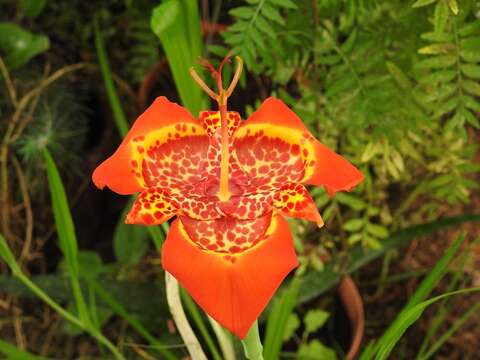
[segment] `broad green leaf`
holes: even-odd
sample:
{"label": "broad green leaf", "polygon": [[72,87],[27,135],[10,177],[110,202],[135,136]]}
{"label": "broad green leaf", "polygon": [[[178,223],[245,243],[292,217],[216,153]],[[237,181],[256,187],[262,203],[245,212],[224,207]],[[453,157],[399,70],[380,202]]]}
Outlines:
{"label": "broad green leaf", "polygon": [[306,344],[302,344],[299,349],[297,355],[296,360],[337,360],[337,357],[335,351],[329,348],[324,345],[318,340],[314,340]]}
{"label": "broad green leaf", "polygon": [[166,1],[154,8],[151,18],[151,27],[154,33],[158,36],[164,33],[167,28],[174,24],[180,12],[180,3],[177,1],[172,0]]}
{"label": "broad green leaf", "polygon": [[32,58],[48,49],[50,45],[49,40],[46,36],[41,35],[37,35],[25,30],[16,24],[12,23],[4,22],[0,24],[0,55],[4,57],[4,60],[8,68],[12,70],[20,67],[27,63]]}
{"label": "broad green leaf", "polygon": [[327,312],[319,309],[314,309],[316,310],[309,310],[305,316],[303,320],[303,321],[305,325],[305,332],[307,335],[315,332],[323,326],[326,322],[330,316],[331,315]]}
{"label": "broad green leaf", "polygon": [[28,17],[34,18],[38,16],[43,10],[47,2],[47,0],[20,0],[20,6],[23,13]]}

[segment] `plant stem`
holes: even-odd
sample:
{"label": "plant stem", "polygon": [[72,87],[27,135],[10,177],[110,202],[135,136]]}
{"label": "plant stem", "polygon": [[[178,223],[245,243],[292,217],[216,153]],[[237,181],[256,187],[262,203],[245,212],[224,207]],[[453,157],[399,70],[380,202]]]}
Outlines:
{"label": "plant stem", "polygon": [[226,330],[222,328],[222,326],[217,323],[214,319],[207,315],[211,325],[215,333],[221,349],[225,360],[235,360],[236,358],[234,349],[232,345],[230,333],[229,335]]}
{"label": "plant stem", "polygon": [[179,291],[179,287],[178,282],[172,275],[165,271],[166,291],[167,301],[173,318],[181,336],[193,360],[207,360],[199,342],[189,324],[182,306]]}
{"label": "plant stem", "polygon": [[263,360],[263,347],[259,336],[258,323],[256,320],[250,329],[246,337],[242,340],[242,344],[244,348],[245,356],[250,360]]}

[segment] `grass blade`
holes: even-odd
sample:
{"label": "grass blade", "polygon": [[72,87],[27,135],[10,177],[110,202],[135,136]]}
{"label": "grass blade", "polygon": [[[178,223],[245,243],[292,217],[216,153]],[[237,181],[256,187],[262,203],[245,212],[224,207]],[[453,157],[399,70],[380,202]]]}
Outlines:
{"label": "grass blade", "polygon": [[410,312],[411,309],[416,307],[422,300],[424,300],[437,284],[447,271],[447,267],[450,262],[458,251],[465,238],[461,234],[447,250],[440,260],[436,264],[425,279],[421,283],[412,297],[375,345],[372,353],[363,353],[361,359],[371,359],[374,354],[376,354],[375,360],[385,359],[389,354],[406,329],[422,315],[423,309],[416,312]]}
{"label": "grass blade", "polygon": [[86,323],[90,323],[90,319],[87,307],[80,287],[79,280],[78,250],[75,230],[64,187],[56,165],[47,148],[43,149],[43,155],[46,165],[47,175],[52,204],[53,211],[60,247],[64,256],[67,269],[71,283],[73,293],[78,313],[81,320]]}
{"label": "grass blade", "polygon": [[108,58],[102,34],[99,28],[98,19],[96,15],[93,21],[95,45],[100,68],[110,106],[112,110],[115,122],[122,138],[128,133],[129,125],[124,112],[122,108],[121,103],[114,84],[111,70],[108,62]]}
{"label": "grass blade", "polygon": [[278,359],[281,351],[283,337],[288,319],[290,315],[293,311],[297,302],[297,298],[302,282],[303,278],[298,275],[300,268],[296,273],[293,279],[286,290],[282,293],[279,299],[276,299],[273,305],[268,317],[264,343],[264,356],[265,360],[274,360]]}
{"label": "grass blade", "polygon": [[7,355],[7,359],[24,360],[48,360],[48,358],[38,356],[23,350],[21,350],[6,341],[0,340],[0,353],[3,353],[6,357]]}

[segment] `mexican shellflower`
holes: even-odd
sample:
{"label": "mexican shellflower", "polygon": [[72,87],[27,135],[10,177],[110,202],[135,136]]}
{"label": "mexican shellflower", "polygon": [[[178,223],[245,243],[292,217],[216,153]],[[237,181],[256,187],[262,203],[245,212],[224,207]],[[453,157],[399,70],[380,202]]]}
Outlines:
{"label": "mexican shellflower", "polygon": [[184,108],[162,97],[158,98],[136,121],[114,154],[97,167],[93,174],[93,181],[98,188],[108,187],[118,194],[139,194],[126,218],[128,224],[158,225],[176,216],[162,249],[162,266],[179,281],[203,310],[240,338],[244,338],[282,281],[298,264],[291,236],[285,216],[307,219],[323,226],[323,221],[304,184],[324,186],[330,195],[341,190],[350,190],[362,180],[362,174],[346,160],[317,141],[294,112],[278,99],[268,98],[247,120],[242,121],[238,112],[226,111],[226,100],[231,92],[222,89],[220,79],[218,95],[203,85],[219,103],[219,111],[203,111],[197,119]]}

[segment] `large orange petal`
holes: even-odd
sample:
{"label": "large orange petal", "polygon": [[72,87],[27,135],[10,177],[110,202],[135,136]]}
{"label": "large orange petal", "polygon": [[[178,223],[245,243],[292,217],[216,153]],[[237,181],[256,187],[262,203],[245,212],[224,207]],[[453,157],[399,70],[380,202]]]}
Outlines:
{"label": "large orange petal", "polygon": [[256,185],[272,184],[278,187],[281,183],[292,182],[298,182],[315,185],[324,185],[330,194],[342,190],[349,190],[356,185],[363,179],[363,175],[357,169],[341,156],[332,151],[315,139],[296,114],[281,101],[274,98],[268,98],[255,113],[239,126],[234,135],[235,156],[243,169],[247,174],[256,180]]}
{"label": "large orange petal", "polygon": [[164,187],[177,186],[187,182],[197,180],[201,159],[206,153],[208,146],[208,138],[202,125],[184,108],[169,101],[164,97],[159,97],[154,102],[135,122],[131,129],[114,154],[95,169],[92,178],[96,186],[100,188],[107,186],[112,190],[120,194],[130,194],[140,191],[146,187],[159,186]]}
{"label": "large orange petal", "polygon": [[253,247],[239,254],[232,255],[199,249],[188,236],[181,222],[177,219],[173,224],[162,249],[162,262],[164,269],[173,275],[186,289],[204,311],[240,338],[244,338],[253,323],[264,309],[280,284],[289,272],[298,265],[290,233],[287,222],[279,215],[273,215],[272,221],[265,238]]}

